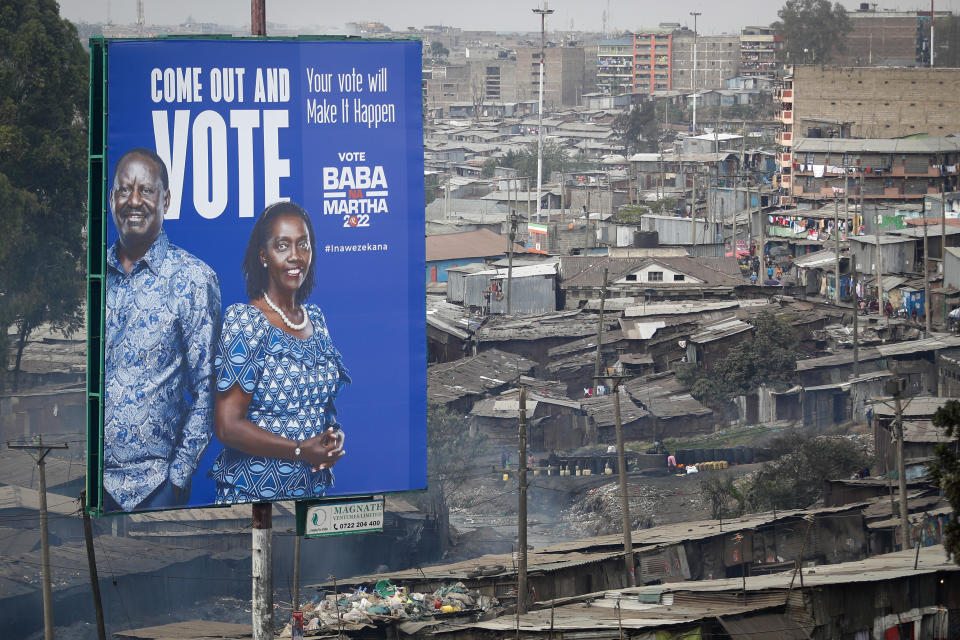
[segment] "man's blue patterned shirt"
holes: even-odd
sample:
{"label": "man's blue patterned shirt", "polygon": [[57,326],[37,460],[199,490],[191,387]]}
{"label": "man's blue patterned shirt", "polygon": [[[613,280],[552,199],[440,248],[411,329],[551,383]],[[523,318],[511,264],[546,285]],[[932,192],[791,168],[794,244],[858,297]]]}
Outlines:
{"label": "man's blue patterned shirt", "polygon": [[220,327],[221,303],[219,283],[215,272],[201,260],[169,242],[163,231],[142,259],[136,262],[128,275],[118,260],[115,243],[108,251],[105,344],[104,459],[104,489],[126,512],[135,508],[168,478],[178,488],[187,487],[202,455],[211,440],[215,384],[213,362]]}

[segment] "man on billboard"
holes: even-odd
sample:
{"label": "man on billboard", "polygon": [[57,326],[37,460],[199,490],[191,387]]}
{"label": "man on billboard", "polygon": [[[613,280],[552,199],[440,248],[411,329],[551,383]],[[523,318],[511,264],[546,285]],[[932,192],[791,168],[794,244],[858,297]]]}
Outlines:
{"label": "man on billboard", "polygon": [[221,296],[217,275],[207,264],[170,242],[161,225],[170,200],[168,171],[162,159],[150,149],[138,148],[126,152],[116,163],[109,201],[118,237],[107,253],[103,487],[104,512],[163,509],[188,503],[192,477],[211,438],[214,396],[213,359],[221,321]]}

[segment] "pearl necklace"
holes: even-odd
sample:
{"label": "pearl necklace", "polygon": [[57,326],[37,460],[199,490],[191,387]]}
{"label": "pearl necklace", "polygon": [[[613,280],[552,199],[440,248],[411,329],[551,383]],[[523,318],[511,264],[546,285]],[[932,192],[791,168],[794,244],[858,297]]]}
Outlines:
{"label": "pearl necklace", "polygon": [[280,317],[285,324],[291,329],[297,331],[304,329],[307,325],[309,321],[305,307],[300,304],[300,308],[303,315],[303,321],[297,325],[291,322],[285,314],[269,297],[265,291],[263,294],[264,299],[267,303]]}

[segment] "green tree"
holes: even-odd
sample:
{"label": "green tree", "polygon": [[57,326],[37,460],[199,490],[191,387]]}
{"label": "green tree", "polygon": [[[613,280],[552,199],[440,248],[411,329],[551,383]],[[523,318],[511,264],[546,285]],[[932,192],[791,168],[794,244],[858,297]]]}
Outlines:
{"label": "green tree", "polygon": [[[543,179],[546,183],[554,171],[568,172],[577,167],[577,163],[573,162],[568,155],[564,146],[555,140],[544,140],[542,162]],[[530,177],[533,185],[537,175],[537,143],[532,143],[518,152],[510,151],[500,160],[499,165],[516,169],[520,177]]]}
{"label": "green tree", "polygon": [[699,400],[715,408],[723,408],[733,397],[747,393],[763,385],[783,388],[793,383],[796,377],[797,342],[791,331],[790,322],[765,312],[753,319],[754,333],[752,340],[747,340],[730,349],[711,371],[691,365],[677,371],[680,381],[691,386],[691,394]]}
{"label": "green tree", "polygon": [[788,0],[778,12],[780,20],[773,25],[784,37],[783,56],[787,63],[794,64],[824,64],[832,62],[835,55],[845,52],[844,36],[853,28],[850,19],[844,7],[838,1],[832,4],[827,0]]}
{"label": "green tree", "polygon": [[0,189],[16,194],[12,201],[3,200],[2,219],[6,236],[13,225],[19,225],[14,244],[0,254],[0,293],[3,299],[0,320],[16,326],[17,353],[14,371],[18,372],[24,344],[32,331],[45,322],[61,329],[76,329],[81,323],[80,305],[84,290],[83,276],[84,250],[82,235],[86,189],[86,138],[88,75],[88,58],[71,23],[60,18],[55,0],[4,0],[0,6],[0,173],[7,181]]}
{"label": "green tree", "polygon": [[495,170],[498,165],[496,158],[491,157],[484,160],[481,173],[481,177],[494,177]]}
{"label": "green tree", "polygon": [[660,131],[654,103],[635,104],[628,112],[619,114],[613,121],[611,125],[612,131],[624,147],[624,155],[628,157],[633,152],[657,152]]}
{"label": "green tree", "polygon": [[442,42],[438,41],[432,41],[430,47],[430,51],[431,55],[435,58],[445,58],[449,56],[450,51],[444,46]]}
{"label": "green tree", "polygon": [[[932,419],[933,424],[944,432],[951,441],[936,445],[935,454],[936,460],[931,471],[931,476],[935,486],[940,487],[956,514],[960,508],[960,438],[960,402],[953,399],[937,410]],[[960,564],[960,523],[953,517],[948,523],[944,531],[944,546],[947,553],[956,563]]]}
{"label": "green tree", "polygon": [[448,536],[444,535],[449,530],[449,503],[452,490],[456,487],[462,485],[477,474],[478,458],[486,452],[485,438],[481,435],[471,434],[463,419],[443,406],[431,404],[428,408],[427,422],[428,432],[428,488],[425,507],[437,519],[441,534],[442,553],[447,550]]}
{"label": "green tree", "polygon": [[753,478],[741,488],[749,511],[762,511],[780,509],[806,508],[821,498],[824,481],[848,477],[858,469],[869,464],[869,458],[858,445],[845,437],[829,436],[812,437],[799,431],[789,433],[773,442],[771,448],[782,451],[783,455],[771,462],[764,463]]}

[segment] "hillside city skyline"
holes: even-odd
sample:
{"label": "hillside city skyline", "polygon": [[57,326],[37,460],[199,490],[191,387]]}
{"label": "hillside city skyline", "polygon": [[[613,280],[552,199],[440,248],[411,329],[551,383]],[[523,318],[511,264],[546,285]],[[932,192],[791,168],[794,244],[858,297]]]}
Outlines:
{"label": "hillside city skyline", "polygon": [[[442,25],[468,30],[517,31],[538,31],[538,22],[531,10],[540,4],[531,1],[527,11],[508,0],[493,0],[483,3],[454,2],[442,3],[420,1],[396,3],[379,0],[359,0],[345,5],[303,3],[296,0],[271,0],[267,5],[267,20],[274,23],[305,26],[304,32],[340,33],[346,31],[346,22],[381,22],[395,31],[404,31],[409,27],[421,28],[426,25]],[[735,33],[745,25],[766,25],[776,20],[781,3],[770,3],[763,0],[738,0],[717,4],[705,3],[701,0],[680,0],[672,3],[649,6],[618,0],[585,3],[572,0],[557,0],[548,4],[555,12],[547,22],[549,31],[574,31],[601,32],[603,28],[602,13],[609,7],[608,31],[628,31],[655,26],[661,22],[676,22],[693,28],[692,11],[702,12],[696,25],[703,34]],[[184,0],[167,0],[161,4],[154,0],[144,0],[144,16],[147,24],[179,24],[189,20],[227,25],[242,25],[249,22],[249,3],[232,0],[210,0],[201,4]],[[61,14],[74,22],[127,24],[137,22],[136,0],[61,0]],[[893,0],[883,0],[874,4],[878,10],[929,10],[929,5],[921,1],[897,2]],[[960,0],[935,0],[935,10],[957,11]],[[850,11],[855,11],[860,2],[841,2]]]}

